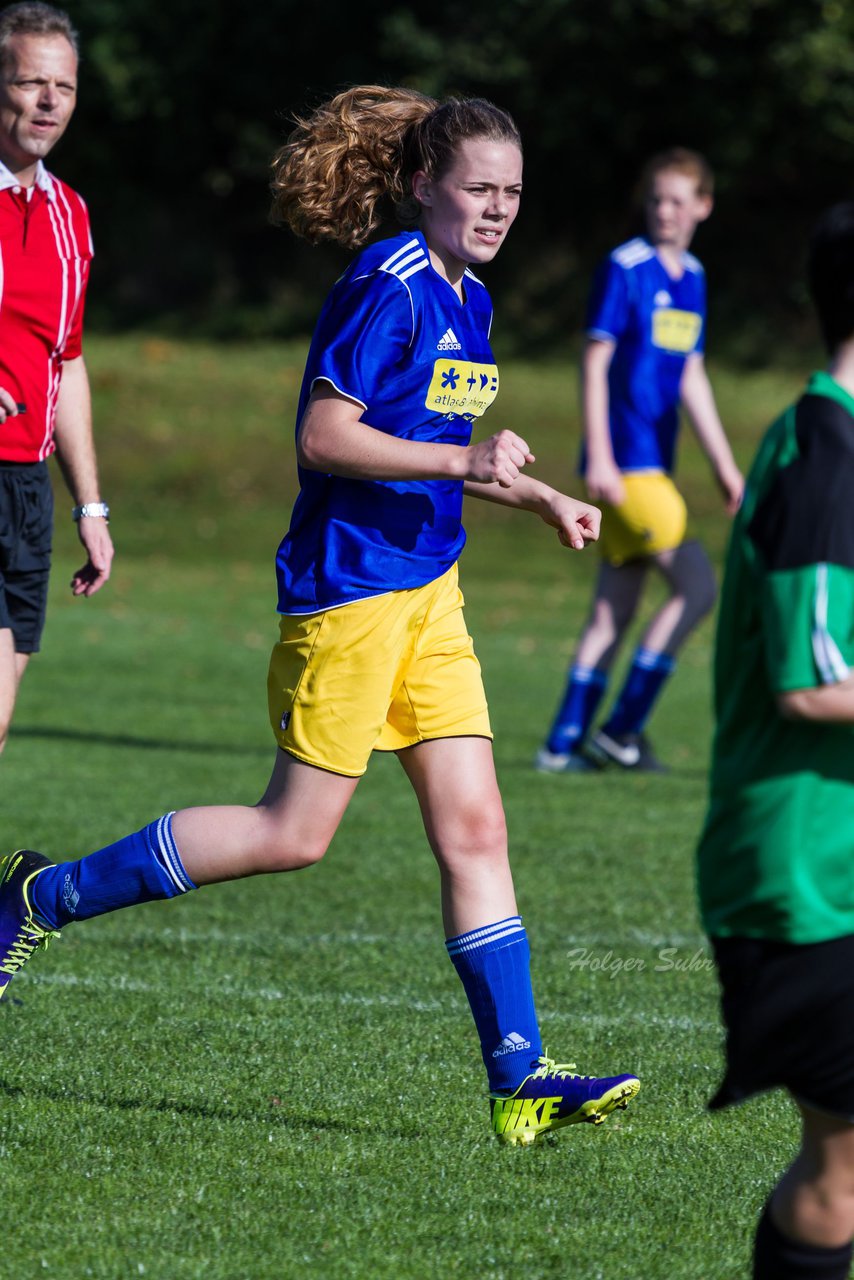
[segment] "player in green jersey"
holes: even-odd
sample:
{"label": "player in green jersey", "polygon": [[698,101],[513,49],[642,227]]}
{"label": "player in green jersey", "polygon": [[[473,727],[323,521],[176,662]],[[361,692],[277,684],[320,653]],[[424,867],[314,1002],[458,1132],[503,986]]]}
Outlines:
{"label": "player in green jersey", "polygon": [[727,1035],[726,1075],[710,1106],[715,1109],[773,1087],[786,1087],[802,1114],[802,1139],[797,1156],[770,1196],[758,1226],[754,1249],[754,1280],[848,1277],[854,1236],[854,202],[829,209],[816,226],[810,252],[810,286],[830,355],[828,370],[813,375],[800,399],[775,422],[761,443],[732,533],[721,600],[715,659],[715,733],[708,812],[698,851],[701,912],[716,955]]}

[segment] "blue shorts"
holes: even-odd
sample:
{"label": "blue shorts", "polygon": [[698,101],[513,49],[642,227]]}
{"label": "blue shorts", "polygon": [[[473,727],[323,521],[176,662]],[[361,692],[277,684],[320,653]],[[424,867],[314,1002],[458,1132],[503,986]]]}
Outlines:
{"label": "blue shorts", "polygon": [[16,463],[0,461],[0,629],[12,629],[16,652],[28,654],[38,651],[45,620],[53,531],[53,496],[47,463]]}

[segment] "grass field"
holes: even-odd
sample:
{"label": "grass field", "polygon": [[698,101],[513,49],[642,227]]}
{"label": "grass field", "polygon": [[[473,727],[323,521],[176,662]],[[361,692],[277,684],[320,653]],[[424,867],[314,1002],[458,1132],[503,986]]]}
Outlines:
{"label": "grass field", "polygon": [[[325,861],[298,876],[247,880],[73,927],[17,979],[0,1009],[4,1043],[0,1085],[4,1225],[2,1274],[28,1279],[287,1280],[292,1277],[416,1280],[448,1275],[473,1280],[731,1280],[746,1275],[753,1219],[791,1151],[796,1129],[788,1103],[774,1095],[713,1119],[703,1109],[721,1067],[716,991],[694,909],[691,854],[702,814],[709,733],[710,626],[693,638],[652,726],[657,747],[675,768],[669,777],[540,777],[529,764],[554,706],[593,578],[595,555],[567,553],[537,520],[481,505],[469,513],[470,542],[461,564],[470,624],[486,674],[522,913],[529,929],[542,1026],[550,1051],[592,1073],[634,1070],[644,1079],[638,1102],[597,1130],[581,1125],[533,1151],[502,1150],[491,1140],[477,1044],[459,983],[443,951],[436,875],[403,774],[392,758],[375,760]],[[301,348],[219,349],[133,338],[90,343],[104,477],[119,555],[111,586],[91,602],[73,601],[65,588],[77,555],[62,495],[56,571],[44,651],[27,674],[9,747],[0,764],[6,846],[25,844],[58,858],[88,851],[171,809],[196,802],[257,800],[275,754],[264,710],[266,661],[275,630],[272,558],[294,494],[291,434]],[[543,475],[570,480],[576,443],[575,390],[569,367],[507,366],[492,426],[514,425],[531,439]],[[717,371],[718,399],[744,460],[764,423],[798,387],[803,369],[747,376]],[[697,448],[686,442],[680,476],[706,542],[719,556],[726,526]]]}

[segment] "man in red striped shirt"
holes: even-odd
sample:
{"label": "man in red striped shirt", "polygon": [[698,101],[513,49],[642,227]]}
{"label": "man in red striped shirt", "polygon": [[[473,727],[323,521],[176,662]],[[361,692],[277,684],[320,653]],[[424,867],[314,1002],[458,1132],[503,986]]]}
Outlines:
{"label": "man in red striped shirt", "polygon": [[92,252],[87,208],[79,195],[46,170],[43,159],[63,135],[76,105],[78,50],[76,34],[66,13],[43,3],[17,3],[0,11],[0,751],[4,747],[20,681],[31,654],[38,650],[44,620],[50,562],[53,504],[46,460],[54,451],[74,502],[73,514],[88,559],[70,583],[74,595],[92,596],[108,579],[114,550],[108,528],[109,510],[101,500],[92,432],[89,384],[81,347],[84,303]]}

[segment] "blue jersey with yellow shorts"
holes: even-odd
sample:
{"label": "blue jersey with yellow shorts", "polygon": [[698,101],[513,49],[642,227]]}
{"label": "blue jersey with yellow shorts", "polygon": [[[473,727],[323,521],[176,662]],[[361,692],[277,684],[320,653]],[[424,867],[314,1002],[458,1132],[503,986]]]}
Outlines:
{"label": "blue jersey with yellow shorts", "polygon": [[[363,420],[375,429],[409,440],[468,445],[474,419],[483,414],[498,393],[498,374],[489,344],[492,308],[486,289],[469,271],[465,276],[465,304],[432,266],[423,236],[417,231],[404,233],[365,249],[335,285],[321,313],[309,353],[298,410],[298,426],[314,385],[321,379],[364,408]],[[280,613],[313,612],[386,591],[418,587],[441,576],[458,558],[466,539],[461,524],[463,484],[455,480],[365,481],[299,469],[300,490],[289,529],[277,553]]]}
{"label": "blue jersey with yellow shorts", "polygon": [[596,274],[588,308],[586,331],[589,338],[612,342],[616,345],[608,374],[610,434],[615,461],[626,481],[626,501],[618,508],[606,507],[600,550],[614,564],[679,546],[684,537],[686,521],[685,505],[668,475],[673,471],[679,422],[680,387],[686,360],[691,354],[703,352],[706,308],[704,271],[698,260],[687,252],[682,255],[682,276],[677,280],[669,275],[651,242],[640,236],[618,247],[601,265]]}
{"label": "blue jersey with yellow shorts", "polygon": [[[299,468],[300,492],[277,556],[281,637],[272,654],[268,683],[270,719],[280,746],[301,761],[349,776],[363,774],[372,749],[398,750],[432,738],[491,734],[479,666],[463,618],[456,563],[466,538],[461,523],[463,483],[455,480],[374,481],[348,478]],[[465,302],[433,268],[422,233],[410,231],[366,248],[336,283],[321,313],[308,356],[298,410],[297,430],[315,383],[322,380],[363,408],[362,421],[403,439],[469,445],[473,421],[484,413],[497,395],[498,374],[489,344],[492,308],[486,289],[469,270],[464,276]]]}

